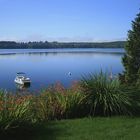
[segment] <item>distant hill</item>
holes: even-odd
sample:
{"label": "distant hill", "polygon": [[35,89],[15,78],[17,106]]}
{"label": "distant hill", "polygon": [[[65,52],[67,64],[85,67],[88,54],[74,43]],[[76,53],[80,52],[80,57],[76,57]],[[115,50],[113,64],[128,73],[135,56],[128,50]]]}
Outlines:
{"label": "distant hill", "polygon": [[0,41],[0,49],[37,49],[54,48],[124,48],[126,41],[122,41],[108,42],[104,42],[100,43],[96,42],[95,43],[91,42],[71,42],[67,43],[57,42],[52,42],[44,41],[46,42],[39,41],[41,42],[36,42],[20,43],[12,41]]}

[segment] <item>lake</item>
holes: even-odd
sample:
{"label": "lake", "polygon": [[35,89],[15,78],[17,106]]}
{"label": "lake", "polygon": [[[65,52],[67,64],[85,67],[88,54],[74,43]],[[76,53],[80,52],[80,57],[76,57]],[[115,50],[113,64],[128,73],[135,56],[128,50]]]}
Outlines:
{"label": "lake", "polygon": [[[61,82],[65,87],[69,87],[73,82],[78,80],[81,79],[81,76],[90,74],[91,73],[100,72],[101,69],[106,72],[108,72],[112,71],[114,75],[115,74],[121,73],[123,71],[123,67],[121,61],[121,57],[123,56],[124,50],[122,49],[105,49],[99,48],[97,49],[91,48],[87,49],[40,49],[42,50],[36,49],[0,49],[0,88],[12,91],[15,91],[21,89],[23,90],[24,88],[20,86],[15,85],[14,80],[17,72],[24,72],[26,73],[28,77],[30,77],[32,82],[30,87],[25,90],[37,91],[48,86],[48,85],[53,84],[57,82]],[[68,75],[70,71],[71,75]]]}

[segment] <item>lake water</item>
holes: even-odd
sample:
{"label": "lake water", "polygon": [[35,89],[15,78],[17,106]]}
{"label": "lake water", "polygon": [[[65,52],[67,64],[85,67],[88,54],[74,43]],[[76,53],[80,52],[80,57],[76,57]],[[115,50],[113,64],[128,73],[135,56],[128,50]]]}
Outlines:
{"label": "lake water", "polygon": [[[14,91],[18,89],[22,89],[22,87],[18,86],[18,87],[15,85],[14,80],[15,77],[17,72],[24,72],[28,75],[27,76],[31,78],[32,83],[28,90],[39,90],[57,82],[61,82],[65,87],[69,87],[72,83],[74,81],[76,81],[80,79],[82,75],[88,75],[89,73],[93,73],[98,72],[102,69],[104,71],[108,71],[110,72],[112,68],[112,70],[113,74],[117,74],[123,71],[123,67],[121,61],[121,57],[123,56],[124,50],[122,49],[94,49],[88,48],[90,49],[40,49],[42,50],[35,49],[37,50],[29,49],[28,50],[22,49],[23,50],[17,49],[10,50],[6,49],[1,49],[0,52],[0,88]],[[71,75],[68,74],[70,71]]]}

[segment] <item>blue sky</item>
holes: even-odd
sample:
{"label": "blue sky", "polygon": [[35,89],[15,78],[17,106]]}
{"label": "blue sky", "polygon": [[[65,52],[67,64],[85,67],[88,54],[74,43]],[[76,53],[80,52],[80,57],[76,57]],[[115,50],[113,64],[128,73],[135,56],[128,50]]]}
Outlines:
{"label": "blue sky", "polygon": [[67,42],[74,41],[91,41],[93,42],[104,41],[125,40],[127,36],[127,32],[131,27],[131,22],[139,11],[140,5],[140,0],[0,0],[0,40],[31,41],[38,41],[42,40]]}

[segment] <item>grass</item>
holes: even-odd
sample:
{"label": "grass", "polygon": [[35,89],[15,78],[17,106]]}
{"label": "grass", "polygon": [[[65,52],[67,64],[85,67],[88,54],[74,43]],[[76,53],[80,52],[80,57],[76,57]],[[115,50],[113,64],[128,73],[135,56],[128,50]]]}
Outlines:
{"label": "grass", "polygon": [[86,77],[83,77],[81,81],[81,86],[83,89],[83,93],[87,95],[87,102],[89,105],[90,111],[90,115],[97,116],[104,116],[121,115],[131,115],[131,113],[130,109],[132,106],[132,100],[128,95],[127,93],[122,91],[121,89],[121,85],[119,79],[115,78],[114,79],[110,79],[107,73],[103,73],[102,71],[98,74],[92,74]]}
{"label": "grass", "polygon": [[33,130],[37,132],[31,132],[25,135],[17,133],[17,135],[9,135],[7,138],[3,137],[4,140],[8,140],[9,136],[9,140],[20,140],[24,139],[29,140],[27,139],[34,140],[139,140],[140,136],[139,129],[140,131],[140,118],[120,117],[104,118],[106,117],[98,117],[96,118],[89,118],[79,119],[67,120],[55,121],[51,121],[39,127],[35,130]]}

